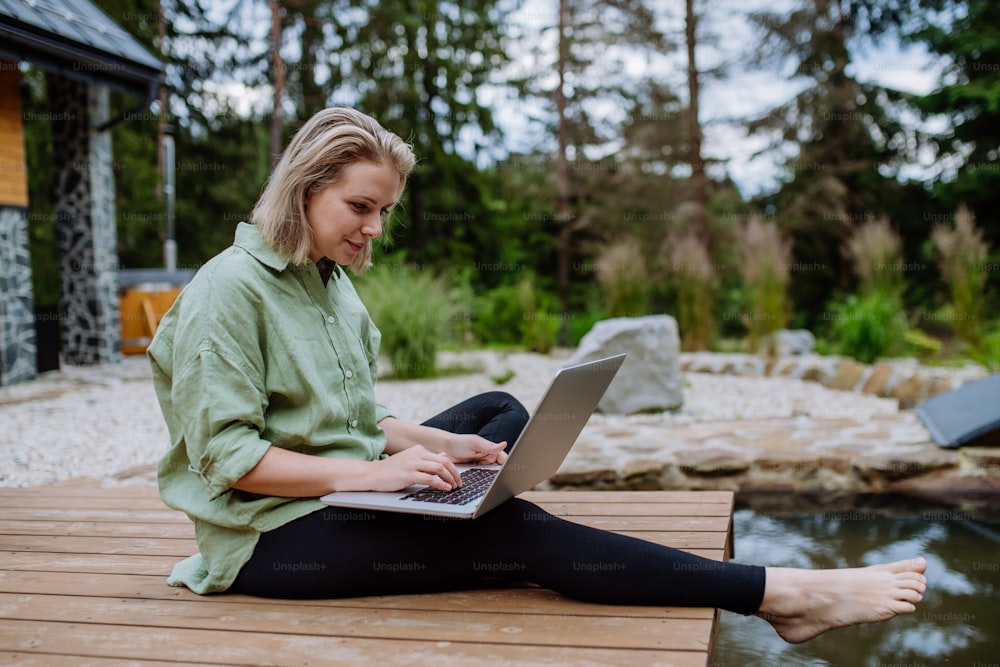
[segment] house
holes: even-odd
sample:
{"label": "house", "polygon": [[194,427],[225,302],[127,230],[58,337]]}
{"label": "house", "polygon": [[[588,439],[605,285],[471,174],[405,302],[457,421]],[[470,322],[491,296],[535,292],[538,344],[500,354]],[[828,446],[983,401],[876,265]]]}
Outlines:
{"label": "house", "polygon": [[28,236],[30,203],[28,195],[20,89],[21,62],[46,71],[50,106],[45,118],[30,119],[50,123],[54,145],[53,176],[60,273],[60,307],[61,351],[64,363],[74,365],[116,363],[120,358],[120,342],[114,188],[110,128],[128,117],[109,118],[109,90],[114,88],[135,97],[138,109],[148,108],[161,84],[164,68],[158,59],[89,0],[0,0],[0,386],[32,379],[37,373],[36,317],[33,302]]}

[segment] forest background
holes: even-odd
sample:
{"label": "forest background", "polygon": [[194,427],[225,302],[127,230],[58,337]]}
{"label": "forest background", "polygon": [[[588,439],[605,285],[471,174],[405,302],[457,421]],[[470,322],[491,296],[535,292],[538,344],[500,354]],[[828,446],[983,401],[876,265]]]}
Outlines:
{"label": "forest background", "polygon": [[[753,11],[745,3],[697,0],[237,0],[95,0],[98,6],[166,62],[165,87],[152,105],[113,93],[113,111],[126,117],[113,131],[119,261],[123,268],[162,267],[166,220],[161,169],[163,135],[176,141],[176,232],[179,268],[196,268],[231,243],[236,223],[247,219],[277,154],[305,119],[330,104],[354,105],[412,143],[420,160],[372,270],[354,279],[380,327],[397,376],[435,374],[433,353],[442,342],[521,346],[544,352],[556,345],[575,345],[593,323],[606,317],[675,314],[685,349],[760,350],[782,328],[805,328],[817,335],[819,351],[849,355],[864,361],[895,355],[917,356],[931,363],[978,362],[1000,370],[1000,319],[995,315],[1000,268],[1000,5],[990,0],[790,0]],[[698,108],[704,83],[750,76],[768,71],[791,92],[765,111],[721,110],[780,170],[771,188],[743,194],[721,158],[704,156],[705,114]],[[58,303],[58,269],[49,166],[54,150],[46,123],[30,122],[48,108],[45,73],[27,67],[22,75],[31,209],[29,216],[36,304]],[[888,42],[922,47],[936,80],[929,92],[915,93],[858,75],[859,53],[878,68],[881,48]],[[500,130],[499,117],[515,120],[520,136]]]}

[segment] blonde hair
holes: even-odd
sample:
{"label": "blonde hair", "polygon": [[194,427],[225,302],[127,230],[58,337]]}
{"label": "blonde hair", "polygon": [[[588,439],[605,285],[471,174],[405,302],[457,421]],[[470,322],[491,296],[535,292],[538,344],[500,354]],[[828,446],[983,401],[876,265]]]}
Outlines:
{"label": "blonde hair", "polygon": [[[308,192],[316,192],[340,180],[346,167],[360,161],[389,166],[397,171],[400,178],[399,197],[416,161],[411,147],[372,118],[354,109],[346,107],[331,107],[318,112],[306,122],[293,138],[277,164],[252,212],[250,221],[258,227],[266,241],[277,251],[289,257],[293,264],[306,264],[313,241],[313,233],[306,218],[305,201]],[[371,265],[372,245],[370,240],[349,267],[354,273],[361,273]]]}

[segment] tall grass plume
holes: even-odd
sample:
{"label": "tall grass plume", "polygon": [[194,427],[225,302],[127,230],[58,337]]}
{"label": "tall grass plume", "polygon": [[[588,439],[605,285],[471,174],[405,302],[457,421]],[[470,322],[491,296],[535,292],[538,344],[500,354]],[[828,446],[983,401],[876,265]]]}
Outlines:
{"label": "tall grass plume", "polygon": [[601,288],[606,309],[610,316],[615,317],[644,315],[648,313],[652,283],[639,240],[632,237],[626,237],[611,245],[599,255],[596,265],[596,279]]}
{"label": "tall grass plume", "polygon": [[859,280],[862,294],[869,295],[877,291],[898,296],[902,295],[904,289],[902,241],[892,228],[887,217],[880,218],[868,221],[857,228],[845,244],[845,253],[852,263],[855,273]]}
{"label": "tall grass plume", "polygon": [[954,229],[940,223],[932,229],[932,239],[937,251],[939,268],[949,291],[950,298],[949,311],[946,317],[954,333],[959,339],[972,345],[977,345],[982,334],[982,293],[986,280],[986,273],[981,268],[989,252],[988,244],[983,240],[982,232],[976,228],[973,214],[963,205],[956,211]]}
{"label": "tall grass plume", "polygon": [[747,309],[741,317],[748,331],[750,351],[757,351],[764,340],[774,332],[783,328],[787,320],[789,307],[787,293],[790,269],[791,243],[784,238],[775,223],[762,221],[755,215],[750,217],[746,223],[735,228],[738,263],[742,277]]}
{"label": "tall grass plume", "polygon": [[706,350],[711,348],[715,332],[715,306],[717,299],[718,276],[716,266],[711,260],[706,246],[692,231],[672,238],[668,241],[670,261],[669,271],[678,295],[678,315],[682,346],[686,350]]}

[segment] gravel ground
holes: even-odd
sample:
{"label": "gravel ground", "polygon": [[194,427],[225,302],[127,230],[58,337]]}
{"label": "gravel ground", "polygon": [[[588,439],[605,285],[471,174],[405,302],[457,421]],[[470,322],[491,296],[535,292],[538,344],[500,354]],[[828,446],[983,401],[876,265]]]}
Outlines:
{"label": "gravel ground", "polygon": [[[167,434],[152,388],[148,364],[144,357],[126,357],[120,365],[91,368],[70,368],[44,374],[33,382],[0,388],[0,422],[5,437],[0,446],[0,486],[33,486],[82,477],[126,479],[133,475],[149,477],[149,468],[157,462],[167,446]],[[707,422],[797,416],[824,418],[851,417],[857,419],[898,411],[896,401],[858,394],[830,390],[816,383],[780,378],[759,378],[688,373],[684,377],[685,405],[675,413],[637,416],[595,415],[586,428],[593,431],[635,420],[669,427]],[[498,388],[512,393],[531,410],[537,404],[551,377],[567,358],[569,351],[558,351],[550,355],[475,351],[442,354],[438,366],[461,366],[475,371],[433,380],[379,382],[376,390],[379,400],[393,408],[399,418],[420,421],[469,396]],[[513,373],[512,377],[500,386],[492,378]]]}

